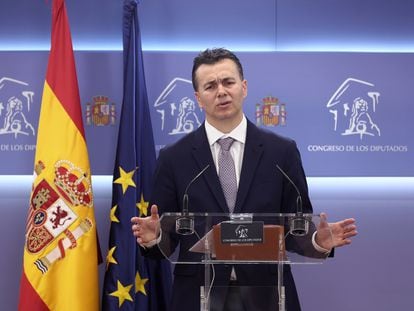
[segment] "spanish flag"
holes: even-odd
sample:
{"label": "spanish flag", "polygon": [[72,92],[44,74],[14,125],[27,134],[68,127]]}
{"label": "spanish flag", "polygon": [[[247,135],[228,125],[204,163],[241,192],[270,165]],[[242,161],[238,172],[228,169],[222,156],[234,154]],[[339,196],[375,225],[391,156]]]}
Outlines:
{"label": "spanish flag", "polygon": [[90,168],[81,112],[80,100],[70,30],[64,0],[53,0],[52,9],[52,32],[51,47],[40,112],[34,169],[34,178],[26,227],[26,237],[24,251],[23,270],[20,287],[19,310],[39,311],[44,310],[84,310],[91,311],[99,309],[98,252]]}

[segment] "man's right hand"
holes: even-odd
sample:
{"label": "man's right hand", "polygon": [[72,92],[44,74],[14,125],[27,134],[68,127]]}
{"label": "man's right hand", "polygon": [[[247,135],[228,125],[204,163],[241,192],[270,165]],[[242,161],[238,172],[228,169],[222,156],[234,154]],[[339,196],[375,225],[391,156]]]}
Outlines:
{"label": "man's right hand", "polygon": [[135,236],[138,244],[142,246],[147,246],[145,245],[151,242],[156,241],[160,234],[160,224],[158,212],[158,209],[156,205],[151,205],[151,215],[146,217],[131,217],[133,235]]}

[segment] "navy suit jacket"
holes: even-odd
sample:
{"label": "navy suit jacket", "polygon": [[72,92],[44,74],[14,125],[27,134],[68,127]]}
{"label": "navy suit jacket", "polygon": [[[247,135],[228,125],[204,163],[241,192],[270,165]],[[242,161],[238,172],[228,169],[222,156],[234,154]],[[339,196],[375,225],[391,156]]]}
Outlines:
{"label": "navy suit jacket", "polygon": [[[243,161],[234,213],[296,213],[297,192],[283,175],[277,170],[277,164],[284,170],[297,186],[302,196],[304,213],[312,213],[312,207],[308,195],[307,184],[299,152],[294,141],[257,127],[248,120]],[[151,204],[157,204],[160,212],[181,212],[183,195],[188,184],[204,167],[211,165],[191,186],[188,191],[190,212],[219,213],[229,213],[213,160],[204,125],[195,131],[189,134],[174,144],[160,151],[155,172]],[[200,288],[204,281],[204,270],[202,265],[193,265],[181,264],[175,266],[171,310],[200,310],[199,304]],[[235,265],[237,280],[241,285],[268,286],[277,284],[277,265]],[[196,235],[185,236],[173,234],[162,234],[163,246],[168,245],[168,253],[172,253],[179,245],[179,260],[186,261],[197,260],[198,254],[187,251],[198,239]],[[286,288],[286,301],[288,310],[301,310],[289,265],[285,265],[284,276],[284,284]],[[215,265],[215,285],[227,285],[230,279],[231,267],[226,265]],[[263,309],[259,306],[257,310],[276,309],[269,302],[269,297],[259,297],[266,292],[262,290],[250,296],[256,306],[263,302]],[[150,256],[157,256],[153,249],[146,252]],[[200,228],[200,235],[204,234],[204,228]],[[290,247],[295,248],[294,240]],[[310,241],[310,235],[304,238]]]}

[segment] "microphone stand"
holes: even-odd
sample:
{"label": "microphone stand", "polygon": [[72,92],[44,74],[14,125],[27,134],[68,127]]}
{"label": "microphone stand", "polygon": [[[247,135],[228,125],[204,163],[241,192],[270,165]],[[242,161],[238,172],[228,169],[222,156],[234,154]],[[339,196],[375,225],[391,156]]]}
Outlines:
{"label": "microphone stand", "polygon": [[309,220],[305,217],[303,216],[302,205],[302,198],[298,188],[288,175],[278,166],[280,165],[276,165],[278,169],[289,182],[293,186],[297,193],[296,208],[296,212],[295,216],[290,219],[289,222],[289,232],[294,236],[303,236],[307,234],[309,229]]}
{"label": "microphone stand", "polygon": [[189,200],[188,191],[191,185],[208,169],[210,165],[209,164],[201,170],[189,183],[186,188],[183,197],[183,206],[181,215],[182,216],[177,219],[176,220],[176,233],[182,235],[189,235],[193,234],[195,230],[194,227],[194,220],[193,218],[189,216]]}
{"label": "microphone stand", "polygon": [[176,221],[176,233],[177,233],[181,235],[190,235],[194,233],[194,220],[193,218],[189,216],[188,207],[188,201],[189,201],[187,192],[185,193],[183,197],[183,208],[181,216]]}

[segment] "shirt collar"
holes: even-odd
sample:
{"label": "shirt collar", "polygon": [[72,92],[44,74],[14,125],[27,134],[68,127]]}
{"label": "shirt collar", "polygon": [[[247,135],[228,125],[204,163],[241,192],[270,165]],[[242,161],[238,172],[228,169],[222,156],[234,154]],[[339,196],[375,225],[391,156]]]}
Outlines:
{"label": "shirt collar", "polygon": [[205,121],[205,127],[208,140],[210,146],[212,146],[218,139],[227,137],[231,137],[239,142],[244,144],[246,139],[247,125],[247,120],[244,114],[242,120],[237,127],[233,129],[230,133],[223,133],[214,127],[206,120]]}

